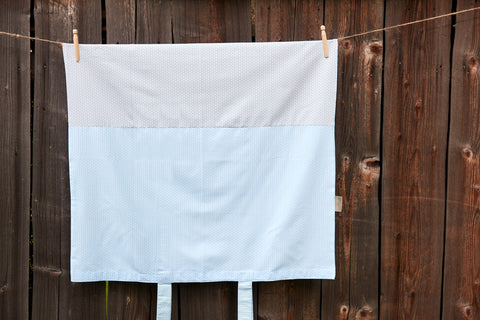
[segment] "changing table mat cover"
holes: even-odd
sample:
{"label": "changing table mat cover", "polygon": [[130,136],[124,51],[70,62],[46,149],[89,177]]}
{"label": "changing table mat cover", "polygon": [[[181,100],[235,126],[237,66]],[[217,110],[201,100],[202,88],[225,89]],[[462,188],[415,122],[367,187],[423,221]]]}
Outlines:
{"label": "changing table mat cover", "polygon": [[259,43],[119,45],[80,45],[80,62],[75,61],[73,44],[63,44],[67,85],[69,164],[71,199],[71,280],[76,282],[108,280],[164,283],[226,281],[261,281],[314,278],[332,279],[335,275],[334,232],[335,158],[334,127],[337,75],[337,40],[329,40],[330,57],[324,59],[322,41]]}

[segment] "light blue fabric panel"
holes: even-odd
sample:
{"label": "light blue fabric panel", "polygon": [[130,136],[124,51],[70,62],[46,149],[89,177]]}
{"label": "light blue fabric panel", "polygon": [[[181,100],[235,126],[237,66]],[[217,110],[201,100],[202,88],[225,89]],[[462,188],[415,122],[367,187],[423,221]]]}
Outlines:
{"label": "light blue fabric panel", "polygon": [[283,126],[279,127],[217,128],[147,128],[69,127],[69,144],[72,220],[71,257],[71,281],[115,280],[166,283],[181,282],[236,281],[262,281],[304,278],[335,278],[334,250],[334,205],[335,173],[334,128],[330,126]]}

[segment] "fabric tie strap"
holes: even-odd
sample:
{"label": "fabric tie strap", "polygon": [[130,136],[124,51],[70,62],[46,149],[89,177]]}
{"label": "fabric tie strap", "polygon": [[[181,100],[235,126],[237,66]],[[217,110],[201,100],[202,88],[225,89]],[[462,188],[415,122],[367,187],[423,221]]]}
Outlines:
{"label": "fabric tie strap", "polygon": [[[254,320],[253,311],[253,305],[252,282],[238,282],[238,320]],[[157,291],[157,313],[156,320],[171,320],[171,308],[172,292],[172,288],[171,284],[158,284]]]}
{"label": "fabric tie strap", "polygon": [[238,282],[238,320],[254,320],[253,311],[253,301],[252,286],[252,282]]}
{"label": "fabric tie strap", "polygon": [[172,292],[172,288],[171,284],[161,284],[159,283],[157,287],[157,315],[156,320],[171,320],[171,308]]}

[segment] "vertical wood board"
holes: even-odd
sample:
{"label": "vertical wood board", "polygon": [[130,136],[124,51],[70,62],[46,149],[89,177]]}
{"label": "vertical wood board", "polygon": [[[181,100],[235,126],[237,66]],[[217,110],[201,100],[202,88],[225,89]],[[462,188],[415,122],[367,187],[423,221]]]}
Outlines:
{"label": "vertical wood board", "polygon": [[[381,267],[380,318],[423,319],[439,319],[441,310],[443,239],[445,204],[445,182],[446,146],[448,126],[450,60],[450,17],[409,26],[385,31],[385,53],[382,174],[381,215]],[[451,0],[411,0],[404,2],[386,1],[385,20],[386,27],[450,12]]]}
{"label": "vertical wood board", "polygon": [[136,43],[172,43],[171,9],[171,2],[166,0],[137,0],[136,9]]}
{"label": "vertical wood board", "polygon": [[[31,150],[30,137],[30,113],[31,109],[30,88],[30,44],[28,40],[18,39],[0,35],[0,133],[0,175],[2,179],[0,186],[0,317],[12,319],[28,319],[29,256],[30,184],[30,154]],[[12,33],[29,34],[30,2],[25,0],[0,2],[0,30]]]}
{"label": "vertical wood board", "polygon": [[136,37],[136,0],[105,0],[106,27],[107,33],[107,43],[112,44],[116,44],[135,43]]}
{"label": "vertical wood board", "polygon": [[[447,177],[448,181],[447,198],[446,237],[444,277],[443,306],[443,319],[480,319],[480,313],[480,66],[480,12],[468,13],[456,17],[456,23],[452,62],[450,129]],[[480,1],[459,0],[457,4],[457,10],[479,7]]]}
{"label": "vertical wood board", "polygon": [[184,1],[172,1],[173,43],[180,43],[219,42],[226,42],[251,41],[252,36],[251,31],[250,3],[248,1],[236,0],[223,1],[215,0],[196,1],[192,0]]}
{"label": "vertical wood board", "polygon": [[[70,283],[70,196],[69,191],[67,131],[67,108],[65,78],[62,51],[58,45],[37,42],[35,48],[35,74],[33,135],[32,198],[33,244],[33,286],[32,319],[91,319],[105,317],[105,305],[104,286],[100,283]],[[37,37],[59,41],[72,42],[72,28],[80,28],[80,41],[84,43],[101,42],[101,4],[99,0],[54,2],[46,0],[37,0],[35,4],[35,31]]]}
{"label": "vertical wood board", "polygon": [[[255,39],[257,42],[276,41],[293,41],[295,36],[295,0],[256,0],[255,15]],[[302,12],[309,12],[308,8],[304,6]],[[309,21],[307,20],[303,21],[303,25],[309,25]],[[301,29],[305,30],[306,26]]]}
{"label": "vertical wood board", "polygon": [[[336,265],[337,271],[335,281],[322,280],[322,319],[378,319],[379,231],[379,215],[380,143],[383,52],[383,32],[339,41],[337,95],[336,122],[336,156],[337,178],[336,194],[343,197],[343,211],[336,214]],[[326,0],[325,23],[330,38],[336,38],[383,27],[383,1],[340,1]]]}

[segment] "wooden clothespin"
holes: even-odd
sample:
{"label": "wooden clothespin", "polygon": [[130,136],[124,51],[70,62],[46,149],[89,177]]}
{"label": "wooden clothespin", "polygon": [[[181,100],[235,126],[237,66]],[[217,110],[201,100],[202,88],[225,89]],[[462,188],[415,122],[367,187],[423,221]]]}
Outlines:
{"label": "wooden clothespin", "polygon": [[326,34],[325,27],[323,24],[321,27],[321,35],[323,46],[324,53],[324,57],[327,58],[329,57],[329,51],[328,49],[327,38]]}
{"label": "wooden clothespin", "polygon": [[74,44],[75,58],[76,62],[79,62],[80,57],[79,48],[78,31],[77,29],[73,29],[73,40]]}

